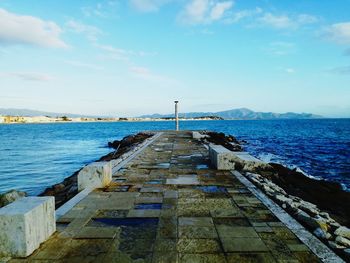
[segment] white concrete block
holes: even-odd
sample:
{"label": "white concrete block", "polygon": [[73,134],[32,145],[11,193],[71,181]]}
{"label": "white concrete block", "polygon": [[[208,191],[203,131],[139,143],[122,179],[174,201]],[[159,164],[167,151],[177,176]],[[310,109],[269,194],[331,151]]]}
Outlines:
{"label": "white concrete block", "polygon": [[245,162],[261,162],[261,160],[260,160],[246,152],[232,152],[234,155],[240,159]]}
{"label": "white concrete block", "polygon": [[212,164],[219,170],[233,170],[239,166],[240,169],[247,167],[247,168],[254,167],[260,165],[266,165],[258,159],[246,152],[233,152],[220,145],[209,144],[209,156]]}
{"label": "white concrete block", "polygon": [[208,135],[204,135],[197,131],[193,131],[192,134],[192,138],[195,139],[199,140],[205,138],[209,137]]}
{"label": "white concrete block", "polygon": [[233,170],[235,169],[235,165],[234,156],[232,152],[221,145],[209,144],[209,155],[211,162],[214,166],[216,168],[219,170]]}
{"label": "white concrete block", "polygon": [[112,179],[112,170],[110,162],[95,162],[86,166],[79,172],[78,177],[78,190],[80,191],[85,189],[86,188],[100,188],[105,187],[109,185]]}
{"label": "white concrete block", "polygon": [[34,251],[56,231],[55,210],[55,204],[54,197],[25,197],[0,209],[0,256],[7,256],[26,257],[33,253]]}

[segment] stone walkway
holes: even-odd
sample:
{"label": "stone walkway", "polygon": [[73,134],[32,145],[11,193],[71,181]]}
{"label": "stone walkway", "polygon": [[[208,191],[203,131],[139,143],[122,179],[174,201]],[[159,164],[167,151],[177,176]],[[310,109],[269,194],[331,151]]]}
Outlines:
{"label": "stone walkway", "polygon": [[186,132],[166,132],[153,143],[141,154],[114,175],[113,183],[106,189],[99,189],[92,192],[57,222],[58,232],[30,257],[26,259],[14,259],[9,262],[183,262],[320,262],[315,255],[256,198],[229,172],[210,169],[207,148],[191,138],[191,134]]}

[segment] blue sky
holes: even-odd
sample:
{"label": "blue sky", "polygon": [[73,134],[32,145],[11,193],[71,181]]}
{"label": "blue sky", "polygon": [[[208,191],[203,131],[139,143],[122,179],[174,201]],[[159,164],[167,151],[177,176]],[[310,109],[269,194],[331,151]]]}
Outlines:
{"label": "blue sky", "polygon": [[331,117],[350,117],[350,0],[319,1],[271,0],[256,1],[236,0],[132,0],[126,1],[108,0],[104,1],[0,0],[0,108],[28,108],[48,111],[121,116],[133,116],[148,113],[168,113],[173,111],[173,99],[180,99],[180,111],[217,111],[243,107],[258,111],[288,112],[309,112]]}

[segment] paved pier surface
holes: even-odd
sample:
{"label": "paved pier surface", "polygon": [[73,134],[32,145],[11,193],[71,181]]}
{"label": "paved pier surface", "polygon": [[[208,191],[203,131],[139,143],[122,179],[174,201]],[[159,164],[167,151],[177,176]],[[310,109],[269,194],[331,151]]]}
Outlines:
{"label": "paved pier surface", "polygon": [[[114,175],[113,183],[106,189],[99,189],[92,192],[60,219],[57,224],[58,232],[30,257],[25,259],[32,262],[186,262],[319,262],[316,256],[282,223],[228,171],[219,171],[209,168],[208,150],[202,144],[192,139],[190,132],[166,132],[157,139],[139,155]],[[9,262],[21,262],[25,260],[14,259]]]}

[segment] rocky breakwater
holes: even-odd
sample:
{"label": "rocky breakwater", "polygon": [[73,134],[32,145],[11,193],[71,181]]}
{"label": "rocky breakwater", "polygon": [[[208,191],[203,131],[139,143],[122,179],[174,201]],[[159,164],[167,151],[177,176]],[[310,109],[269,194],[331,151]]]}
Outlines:
{"label": "rocky breakwater", "polygon": [[[268,196],[282,207],[287,212],[317,237],[347,261],[350,262],[350,193],[343,190],[340,184],[323,180],[318,180],[307,177],[303,173],[290,169],[279,164],[258,162],[245,162],[238,159],[235,167]],[[233,151],[242,151],[243,149],[238,140],[231,135],[227,136],[221,133],[205,132],[201,132],[203,143],[213,143],[221,145]]]}
{"label": "rocky breakwater", "polygon": [[[113,151],[97,160],[97,162],[107,161],[111,162],[112,168],[127,158],[133,153],[138,150],[143,142],[154,135],[154,133],[149,133],[143,132],[135,135],[130,135],[125,137],[121,140],[117,140],[108,143],[108,147],[114,149]],[[79,173],[82,169],[77,170],[79,171],[74,172],[71,176],[67,178],[62,182],[54,185],[48,188],[42,193],[38,196],[54,196],[56,209],[63,205],[65,203],[72,198],[78,193],[78,184],[77,177]]]}
{"label": "rocky breakwater", "polygon": [[3,194],[0,194],[0,208],[5,206],[9,204],[26,196],[28,195],[24,192],[13,190],[11,190]]}

